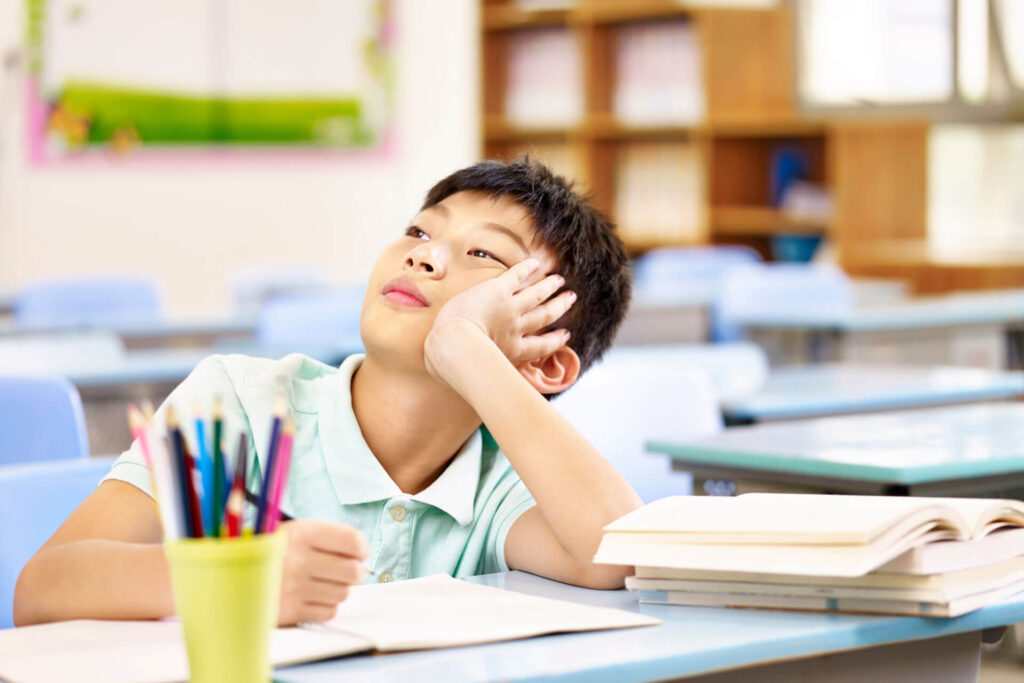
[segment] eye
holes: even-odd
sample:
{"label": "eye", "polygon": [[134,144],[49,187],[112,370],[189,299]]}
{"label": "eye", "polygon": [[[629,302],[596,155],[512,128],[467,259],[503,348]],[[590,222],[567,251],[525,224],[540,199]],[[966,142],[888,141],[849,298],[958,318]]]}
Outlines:
{"label": "eye", "polygon": [[474,249],[467,252],[469,256],[480,258],[489,259],[501,264],[505,265],[502,261],[492,254],[491,253],[481,249]]}
{"label": "eye", "polygon": [[419,228],[415,226],[411,226],[405,230],[405,235],[417,239],[428,240],[431,238],[424,231]]}

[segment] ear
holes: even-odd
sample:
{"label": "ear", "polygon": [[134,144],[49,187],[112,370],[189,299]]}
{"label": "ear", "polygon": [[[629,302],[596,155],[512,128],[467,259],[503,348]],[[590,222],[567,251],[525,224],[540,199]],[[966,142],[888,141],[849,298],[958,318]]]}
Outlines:
{"label": "ear", "polygon": [[563,345],[550,354],[535,360],[521,363],[517,368],[522,376],[536,389],[543,394],[555,394],[566,390],[574,384],[579,375],[580,369],[580,361],[576,352],[567,345]]}

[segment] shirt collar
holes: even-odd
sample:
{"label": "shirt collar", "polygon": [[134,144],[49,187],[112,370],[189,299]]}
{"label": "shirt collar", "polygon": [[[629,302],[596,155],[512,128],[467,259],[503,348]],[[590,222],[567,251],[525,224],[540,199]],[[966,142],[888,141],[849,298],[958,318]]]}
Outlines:
{"label": "shirt collar", "polygon": [[[346,358],[335,374],[325,378],[321,387],[320,435],[327,467],[338,502],[343,505],[361,504],[405,495],[386,472],[365,442],[353,411],[351,399],[351,379],[364,358],[364,354],[354,354]],[[437,479],[424,490],[409,498],[440,509],[455,519],[457,523],[464,526],[473,520],[475,497],[479,481],[482,452],[482,436],[479,428],[472,435]]]}

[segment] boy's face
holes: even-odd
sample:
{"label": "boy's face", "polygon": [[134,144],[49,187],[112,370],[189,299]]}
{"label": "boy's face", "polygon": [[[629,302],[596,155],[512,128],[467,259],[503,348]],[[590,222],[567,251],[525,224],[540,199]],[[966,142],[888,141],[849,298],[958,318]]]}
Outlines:
{"label": "boy's face", "polygon": [[368,354],[392,356],[392,361],[422,366],[424,342],[438,312],[452,297],[486,280],[495,278],[516,263],[532,256],[541,262],[535,280],[555,271],[557,259],[549,249],[533,242],[533,222],[525,209],[508,197],[495,200],[483,192],[463,191],[450,196],[437,205],[416,215],[399,238],[383,250],[376,260],[369,280],[360,320],[361,335]]}

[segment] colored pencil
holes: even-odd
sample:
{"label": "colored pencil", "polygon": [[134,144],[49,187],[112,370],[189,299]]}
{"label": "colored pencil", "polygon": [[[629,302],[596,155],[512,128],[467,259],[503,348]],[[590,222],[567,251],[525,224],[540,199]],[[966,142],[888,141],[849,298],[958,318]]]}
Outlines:
{"label": "colored pencil", "polygon": [[213,490],[208,494],[211,507],[211,536],[220,537],[221,519],[221,513],[225,503],[224,488],[226,481],[226,475],[222,447],[223,412],[220,396],[214,398],[213,411],[213,434],[212,438],[213,458]]}
{"label": "colored pencil", "polygon": [[179,427],[176,411],[169,405],[166,415],[167,426],[177,465],[178,480],[182,490],[181,494],[183,514],[187,535],[192,538],[199,538],[203,537],[202,528],[202,520],[194,483],[192,458],[186,447],[183,435]]}
{"label": "colored pencil", "polygon": [[242,530],[242,519],[244,514],[247,449],[247,438],[245,433],[240,434],[234,474],[234,481],[231,492],[228,497],[225,514],[225,522],[227,529],[227,536],[236,537],[240,535]]}
{"label": "colored pencil", "polygon": [[196,430],[198,455],[197,460],[197,468],[200,476],[201,486],[201,492],[200,503],[204,529],[212,530],[214,495],[214,470],[212,457],[206,441],[206,426],[203,418],[201,406],[197,403],[194,407],[194,422]]}
{"label": "colored pencil", "polygon": [[162,524],[165,539],[175,539],[181,536],[180,523],[175,502],[173,482],[173,471],[157,435],[149,433],[152,425],[139,408],[133,404],[128,404],[129,425],[132,437],[138,444],[150,473],[150,480],[153,498]]}
{"label": "colored pencil", "polygon": [[275,464],[280,437],[281,422],[287,406],[284,397],[279,395],[274,403],[272,414],[273,418],[270,441],[268,446],[265,469],[262,478],[256,521],[254,528],[254,533],[261,533],[263,529],[269,501],[271,479]]}
{"label": "colored pencil", "polygon": [[293,446],[295,427],[295,421],[293,417],[289,417],[285,420],[282,432],[276,466],[273,472],[271,495],[264,532],[271,533],[275,531],[280,518],[280,505],[283,493],[287,483]]}

